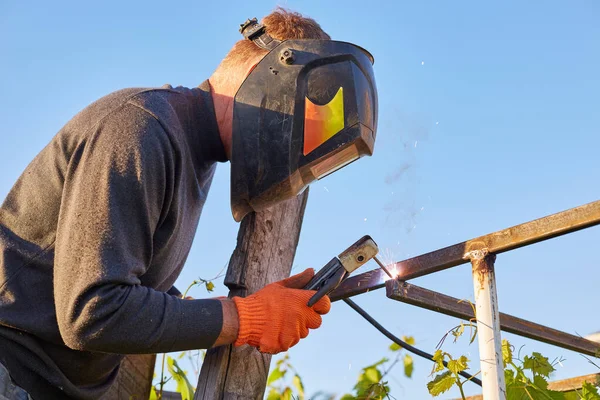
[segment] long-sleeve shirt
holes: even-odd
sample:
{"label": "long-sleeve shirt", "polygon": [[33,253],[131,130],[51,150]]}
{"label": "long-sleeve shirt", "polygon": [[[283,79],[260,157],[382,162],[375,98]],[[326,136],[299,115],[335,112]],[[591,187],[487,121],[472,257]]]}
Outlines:
{"label": "long-sleeve shirt", "polygon": [[168,293],[186,261],[217,163],[225,161],[226,157],[219,135],[209,86],[207,82],[197,88],[124,89],[106,96],[87,107],[68,122],[26,168],[0,208],[0,360],[8,369],[15,382],[29,392],[34,399],[94,399],[100,397],[113,382],[124,354],[169,352],[210,347],[219,335],[222,325],[222,309],[218,300],[184,300]]}

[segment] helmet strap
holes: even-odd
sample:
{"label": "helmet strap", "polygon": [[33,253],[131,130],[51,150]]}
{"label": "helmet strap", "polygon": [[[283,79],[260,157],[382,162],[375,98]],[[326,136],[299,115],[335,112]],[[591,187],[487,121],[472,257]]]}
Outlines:
{"label": "helmet strap", "polygon": [[259,47],[268,51],[270,51],[277,47],[280,43],[282,42],[278,40],[273,38],[267,33],[264,25],[258,22],[257,18],[252,18],[240,25],[240,32],[246,39],[250,40],[254,43]]}

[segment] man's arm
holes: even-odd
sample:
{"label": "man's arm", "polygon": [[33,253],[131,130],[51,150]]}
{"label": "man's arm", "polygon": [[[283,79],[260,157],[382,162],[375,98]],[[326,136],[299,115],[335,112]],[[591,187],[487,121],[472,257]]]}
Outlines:
{"label": "man's arm", "polygon": [[63,341],[73,349],[114,353],[156,353],[211,347],[222,329],[223,311],[219,300],[184,300],[141,285],[140,277],[145,274],[152,261],[153,239],[163,211],[173,195],[170,188],[176,169],[172,144],[159,123],[137,107],[126,106],[116,114],[100,122],[85,143],[80,143],[72,156],[65,176],[63,195],[55,245],[54,292],[58,324]]}
{"label": "man's arm", "polygon": [[223,312],[223,322],[221,331],[213,346],[216,347],[229,344],[234,343],[238,336],[239,328],[239,322],[238,313],[234,301],[227,298],[220,299]]}

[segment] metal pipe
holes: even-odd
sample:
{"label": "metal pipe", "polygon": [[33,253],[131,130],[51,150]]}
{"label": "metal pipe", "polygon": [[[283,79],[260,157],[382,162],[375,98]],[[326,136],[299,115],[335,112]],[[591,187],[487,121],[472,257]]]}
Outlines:
{"label": "metal pipe", "polygon": [[506,400],[506,390],[504,374],[498,303],[494,268],[495,254],[489,254],[485,249],[470,252],[467,256],[471,259],[474,286],[477,327],[483,398],[487,400]]}
{"label": "metal pipe", "polygon": [[[486,249],[491,253],[496,254],[532,244],[600,224],[600,200],[591,203],[528,222],[428,253],[395,263],[394,268],[397,273],[397,279],[404,281],[454,267],[469,262],[465,255],[472,251]],[[330,298],[334,301],[360,294],[383,287],[386,279],[384,273],[380,268],[347,279],[334,291],[330,294]]]}

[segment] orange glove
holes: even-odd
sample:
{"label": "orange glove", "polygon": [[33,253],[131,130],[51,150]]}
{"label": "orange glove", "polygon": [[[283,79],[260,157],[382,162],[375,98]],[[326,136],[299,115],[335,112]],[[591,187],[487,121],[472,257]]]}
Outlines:
{"label": "orange glove", "polygon": [[246,344],[256,347],[263,353],[275,354],[287,350],[309,334],[309,329],[317,329],[322,323],[321,316],[329,312],[331,304],[329,297],[325,296],[311,307],[306,306],[308,301],[317,291],[302,289],[314,275],[314,269],[308,269],[303,272],[278,282],[272,283],[255,293],[245,298],[236,297],[232,298],[237,308],[239,320],[239,333],[234,345],[239,346]]}

